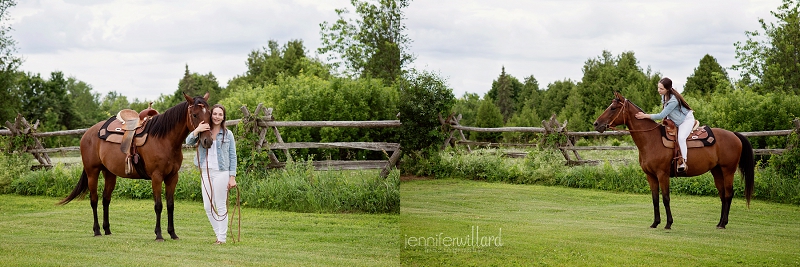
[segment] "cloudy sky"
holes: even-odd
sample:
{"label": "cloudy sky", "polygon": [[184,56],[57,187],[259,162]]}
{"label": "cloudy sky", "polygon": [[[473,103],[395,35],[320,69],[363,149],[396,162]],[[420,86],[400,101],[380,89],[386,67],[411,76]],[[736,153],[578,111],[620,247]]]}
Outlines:
{"label": "cloudy sky", "polygon": [[[674,79],[676,89],[681,90],[685,81],[705,54],[713,55],[724,68],[736,64],[734,42],[746,40],[745,31],[759,30],[758,19],[775,20],[769,12],[777,9],[781,0],[704,0],[639,1],[555,0],[551,1],[473,0],[416,0],[405,10],[408,36],[412,39],[411,52],[416,55],[415,67],[438,72],[445,76],[457,97],[469,92],[484,95],[504,65],[508,73],[520,79],[533,74],[542,86],[563,79],[581,80],[583,63],[590,58],[597,58],[605,49],[615,55],[633,50],[643,69],[650,68]],[[9,11],[12,37],[18,42],[18,51],[24,59],[22,70],[48,75],[56,70],[91,84],[97,93],[116,91],[128,97],[153,100],[160,95],[174,92],[187,64],[191,72],[205,73],[212,72],[224,87],[229,79],[246,71],[245,61],[249,52],[264,47],[270,39],[282,44],[300,38],[313,56],[319,45],[319,23],[337,20],[335,8],[351,7],[348,0],[185,1],[24,0]],[[732,79],[739,75],[731,71]]]}

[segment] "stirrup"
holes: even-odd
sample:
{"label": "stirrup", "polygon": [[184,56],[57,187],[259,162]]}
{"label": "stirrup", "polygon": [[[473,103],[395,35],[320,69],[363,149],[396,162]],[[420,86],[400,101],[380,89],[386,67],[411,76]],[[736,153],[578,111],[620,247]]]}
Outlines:
{"label": "stirrup", "polygon": [[677,172],[681,173],[685,173],[687,168],[687,166],[684,162],[683,164],[679,165],[676,170]]}

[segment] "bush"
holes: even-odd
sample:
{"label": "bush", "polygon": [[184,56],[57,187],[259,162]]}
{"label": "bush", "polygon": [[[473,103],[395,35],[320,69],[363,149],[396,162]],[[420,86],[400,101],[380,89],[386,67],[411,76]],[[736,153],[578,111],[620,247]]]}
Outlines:
{"label": "bush", "polygon": [[[290,163],[283,169],[264,171],[242,172],[237,178],[243,206],[301,212],[346,212],[399,213],[399,171],[394,171],[386,178],[381,178],[376,171],[315,171],[310,162]],[[73,190],[83,170],[81,166],[68,167],[57,164],[54,168],[29,172],[12,181],[10,187],[11,192],[22,195],[40,195],[54,197],[65,197]],[[175,194],[175,200],[202,201],[200,174],[198,168],[189,168],[181,171]],[[150,180],[119,178],[112,196],[135,199],[152,199],[152,189]],[[98,194],[102,194],[104,179],[100,178],[98,184]]]}
{"label": "bush", "polygon": [[3,171],[0,174],[0,193],[12,193],[12,186],[11,188],[12,181],[18,177],[22,176],[30,171],[29,168],[32,156],[30,154],[22,153],[6,153],[0,152],[0,167]]}

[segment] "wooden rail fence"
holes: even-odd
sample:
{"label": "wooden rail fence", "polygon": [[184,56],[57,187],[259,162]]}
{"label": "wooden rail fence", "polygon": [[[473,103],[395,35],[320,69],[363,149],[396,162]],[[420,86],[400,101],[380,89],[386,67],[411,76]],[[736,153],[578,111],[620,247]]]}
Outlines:
{"label": "wooden rail fence", "polygon": [[[360,128],[378,128],[401,127],[399,120],[368,121],[275,121],[272,112],[273,108],[264,108],[260,103],[251,114],[245,106],[241,107],[244,118],[226,121],[226,127],[241,124],[249,131],[256,133],[258,137],[255,148],[260,151],[265,148],[270,150],[269,155],[270,161],[267,168],[281,168],[285,166],[286,162],[280,162],[271,150],[283,150],[288,160],[293,161],[289,149],[316,148],[340,148],[382,151],[388,156],[386,160],[319,161],[312,162],[317,170],[348,169],[382,169],[381,176],[386,177],[392,168],[396,167],[402,152],[398,143],[375,142],[297,142],[285,143],[282,138],[277,127],[337,127]],[[46,148],[42,145],[41,138],[45,137],[83,135],[88,129],[80,129],[50,132],[37,132],[39,121],[32,125],[22,116],[18,115],[13,123],[7,121],[5,125],[7,129],[0,130],[0,135],[7,136],[27,136],[33,140],[33,145],[20,148],[23,152],[32,154],[40,164],[31,168],[53,167],[48,153],[54,153],[81,150],[78,146],[51,148]],[[266,140],[267,131],[272,131],[276,137],[277,143],[269,144]],[[184,145],[184,149],[190,149],[194,146]]]}
{"label": "wooden rail fence", "polygon": [[[598,150],[637,150],[636,146],[575,146],[573,142],[574,137],[601,136],[620,136],[629,135],[630,133],[626,131],[586,132],[568,132],[566,128],[567,122],[559,123],[553,114],[549,120],[543,120],[541,124],[545,127],[510,127],[486,128],[463,126],[459,123],[462,118],[461,113],[457,116],[451,116],[445,119],[440,116],[439,119],[444,129],[449,132],[449,136],[441,147],[460,145],[466,146],[468,151],[472,152],[472,146],[495,147],[531,147],[542,146],[546,138],[542,138],[538,143],[532,144],[500,143],[478,142],[467,140],[463,131],[486,132],[509,132],[532,133],[540,133],[546,135],[561,135],[563,138],[553,138],[558,141],[556,145],[567,161],[567,165],[575,165],[600,162],[592,160],[583,160],[578,153],[578,151]],[[800,119],[796,119],[792,121],[795,129],[791,130],[782,130],[747,132],[739,132],[744,136],[748,137],[771,136],[787,136],[794,132],[800,133]],[[780,154],[787,149],[754,149],[755,155]],[[522,152],[511,152],[506,155],[512,157],[523,157],[528,153]],[[575,159],[571,159],[569,151],[573,154]],[[455,138],[456,134],[461,138]]]}

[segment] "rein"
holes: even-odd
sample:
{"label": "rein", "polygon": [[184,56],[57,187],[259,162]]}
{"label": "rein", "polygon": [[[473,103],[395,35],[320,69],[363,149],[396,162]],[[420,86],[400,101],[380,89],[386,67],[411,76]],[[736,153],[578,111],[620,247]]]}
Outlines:
{"label": "rein", "polygon": [[[629,130],[617,129],[611,125],[621,114],[625,113],[625,108],[628,106],[629,100],[627,99],[626,98],[620,112],[618,112],[616,116],[607,124],[607,128],[608,128],[615,131],[634,132],[646,132],[651,131],[657,129],[660,125],[661,124],[656,124],[653,128],[641,130],[627,129]],[[626,125],[627,127],[627,113],[623,118],[623,123],[619,125]]]}

